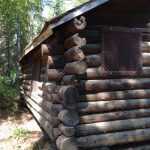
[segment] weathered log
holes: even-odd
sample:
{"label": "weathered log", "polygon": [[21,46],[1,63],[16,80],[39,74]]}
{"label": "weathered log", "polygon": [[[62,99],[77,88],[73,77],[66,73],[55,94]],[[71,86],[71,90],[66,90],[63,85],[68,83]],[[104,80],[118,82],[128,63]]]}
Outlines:
{"label": "weathered log", "polygon": [[129,146],[124,148],[124,147],[118,149],[117,147],[116,150],[150,150],[150,145],[147,144],[149,143],[143,145],[141,144],[142,145],[137,145],[137,144],[134,146],[129,145]]}
{"label": "weathered log", "polygon": [[77,105],[77,103],[79,99],[79,95],[77,89],[73,86],[61,86],[57,87],[53,86],[55,87],[51,86],[53,87],[49,89],[51,90],[47,92],[49,92],[48,94],[46,91],[45,95],[46,99],[52,102],[53,103],[57,103],[62,104],[65,108],[70,109],[75,109]]}
{"label": "weathered log", "polygon": [[78,103],[78,109],[80,113],[90,113],[107,112],[119,110],[128,110],[142,108],[149,108],[150,106],[150,99],[130,99],[128,100],[119,100],[107,101],[91,102],[84,102]]}
{"label": "weathered log", "polygon": [[51,125],[55,127],[56,126],[60,123],[60,122],[57,117],[53,117],[41,107],[37,104],[30,98],[26,96],[25,98],[27,103],[31,106],[40,114],[51,123]]}
{"label": "weathered log", "polygon": [[145,88],[145,89],[150,87],[150,82],[149,78],[146,78],[142,79],[114,79],[98,80],[92,80],[82,81],[81,84],[81,88],[85,89],[85,91],[90,92],[99,92],[107,90],[124,90],[137,89],[141,89]]}
{"label": "weathered log", "polygon": [[128,143],[139,142],[146,141],[150,139],[150,129],[140,129],[138,130],[132,131],[128,131],[112,133],[106,134],[94,135],[82,137],[76,139],[77,143],[77,145],[81,148],[86,148],[102,146],[108,146],[120,144],[124,144]]}
{"label": "weathered log", "polygon": [[147,66],[150,65],[150,53],[142,53],[143,59],[143,65]]}
{"label": "weathered log", "polygon": [[99,67],[101,65],[102,61],[101,55],[99,54],[95,55],[90,55],[86,56],[86,59],[85,60],[88,66],[91,67]]}
{"label": "weathered log", "polygon": [[75,139],[72,137],[66,137],[62,135],[58,137],[56,141],[57,148],[60,150],[78,150],[78,147],[77,147]]}
{"label": "weathered log", "polygon": [[79,37],[79,34],[77,33],[72,36],[66,39],[64,43],[64,47],[67,49],[69,49],[76,46],[78,47],[82,47],[82,46],[86,45],[86,39],[84,38]]}
{"label": "weathered log", "polygon": [[142,41],[141,46],[142,51],[147,53],[150,52],[150,43],[148,42],[143,42]]}
{"label": "weathered log", "polygon": [[60,88],[58,93],[60,97],[62,100],[62,104],[63,104],[65,108],[69,109],[73,109],[76,108],[78,100],[79,100],[79,94],[77,88],[76,88],[73,86],[64,86]]}
{"label": "weathered log", "polygon": [[60,123],[59,128],[63,135],[67,137],[71,137],[75,135],[75,128],[74,127],[66,126],[62,124],[61,125]]}
{"label": "weathered log", "polygon": [[100,44],[88,44],[84,46],[81,48],[83,50],[84,54],[94,54],[99,53],[103,50],[102,49]]}
{"label": "weathered log", "polygon": [[[51,81],[60,81],[62,78],[64,74],[63,72],[58,70],[59,69],[48,69],[47,72],[48,80]],[[41,78],[43,78],[45,74],[41,74]]]}
{"label": "weathered log", "polygon": [[76,110],[64,110],[60,112],[58,116],[59,119],[64,125],[74,127],[79,123],[79,117]]}
{"label": "weathered log", "polygon": [[136,118],[138,119],[133,119],[121,120],[105,122],[95,123],[80,125],[79,124],[76,128],[76,136],[84,136],[98,134],[113,132],[120,131],[129,130],[142,129],[146,128],[150,128],[150,118]]}
{"label": "weathered log", "polygon": [[80,102],[81,101],[97,101],[112,100],[127,99],[135,99],[142,98],[140,99],[145,98],[150,98],[150,90],[148,89],[142,89],[137,90],[130,90],[120,91],[106,92],[102,92],[94,94],[88,94],[81,96]]}
{"label": "weathered log", "polygon": [[42,116],[33,108],[32,107],[31,105],[27,104],[27,105],[29,109],[32,113],[35,118],[38,122],[38,123],[40,126],[41,127],[42,127],[49,136],[52,141],[54,141],[59,137],[61,133],[59,129],[58,128],[54,128],[50,125],[52,124]]}
{"label": "weathered log", "polygon": [[76,85],[78,81],[76,75],[65,75],[62,80],[62,84],[65,85]]}
{"label": "weathered log", "polygon": [[46,44],[42,44],[41,47],[41,55],[42,57],[46,55],[47,57],[50,53],[49,50]]}
{"label": "weathered log", "polygon": [[110,78],[122,78],[126,77],[130,78],[134,77],[138,78],[136,77],[150,77],[150,67],[143,67],[141,72],[133,72],[129,71],[123,72],[112,72],[114,73],[105,71],[100,67],[97,68],[87,68],[85,76],[85,78],[90,79],[98,79],[103,78],[101,79]]}
{"label": "weathered log", "polygon": [[52,116],[56,116],[57,117],[59,112],[63,110],[63,106],[60,104],[54,104],[50,101],[49,100],[47,97],[43,96],[40,96],[36,94],[38,93],[32,94],[34,93],[31,93],[31,97],[33,100],[34,101],[46,111],[52,115]]}
{"label": "weathered log", "polygon": [[84,74],[86,71],[87,66],[85,62],[83,61],[77,61],[75,62],[67,63],[64,68],[64,72],[67,74],[78,74],[76,75],[80,74]]}
{"label": "weathered log", "polygon": [[65,25],[65,27],[63,27],[63,31],[66,36],[72,35],[81,31],[85,29],[87,25],[86,18],[83,16],[82,16],[78,19],[76,18],[72,21]]}
{"label": "weathered log", "polygon": [[67,61],[80,61],[84,59],[85,57],[85,56],[82,50],[80,49],[76,46],[77,47],[73,47],[65,52],[64,55]]}
{"label": "weathered log", "polygon": [[135,118],[148,117],[150,116],[150,109],[138,109],[136,110],[130,110],[124,111],[120,111],[105,113],[94,114],[84,115],[80,116],[80,124],[84,124],[93,123],[100,122],[109,121],[118,120],[131,119]]}

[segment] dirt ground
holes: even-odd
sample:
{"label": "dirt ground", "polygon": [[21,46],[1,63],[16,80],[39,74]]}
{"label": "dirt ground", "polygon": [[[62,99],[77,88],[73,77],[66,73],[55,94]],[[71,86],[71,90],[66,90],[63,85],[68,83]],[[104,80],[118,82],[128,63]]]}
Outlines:
{"label": "dirt ground", "polygon": [[43,134],[41,130],[33,118],[31,114],[27,111],[26,112],[22,112],[15,116],[9,116],[5,117],[5,115],[1,115],[0,118],[0,150],[47,150],[49,149],[48,142],[44,139],[46,138]]}

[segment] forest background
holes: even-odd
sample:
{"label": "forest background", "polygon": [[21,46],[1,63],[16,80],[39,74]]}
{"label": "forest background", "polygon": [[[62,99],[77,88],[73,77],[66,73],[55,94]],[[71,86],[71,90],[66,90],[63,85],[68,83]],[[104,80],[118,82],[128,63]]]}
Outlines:
{"label": "forest background", "polygon": [[49,20],[54,17],[59,15],[70,9],[87,1],[88,0],[0,0],[0,114],[7,113],[13,115],[18,111],[20,103],[19,102],[19,73],[20,75],[19,59],[25,47],[41,30],[44,24],[44,22]]}

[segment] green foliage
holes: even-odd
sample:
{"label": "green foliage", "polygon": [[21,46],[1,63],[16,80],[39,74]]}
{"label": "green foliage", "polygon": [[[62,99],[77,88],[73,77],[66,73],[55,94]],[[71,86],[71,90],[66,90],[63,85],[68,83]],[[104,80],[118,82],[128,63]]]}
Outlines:
{"label": "green foliage", "polygon": [[19,92],[18,87],[19,87],[17,83],[14,82],[15,74],[16,73],[12,72],[12,78],[5,76],[0,76],[0,100],[1,98],[0,103],[0,111],[12,114],[16,113],[18,110],[18,106],[19,102],[18,98]]}
{"label": "green foliage", "polygon": [[27,138],[28,138],[30,132],[26,129],[22,128],[15,128],[13,131],[12,136],[10,137],[17,139],[17,140],[21,140]]}

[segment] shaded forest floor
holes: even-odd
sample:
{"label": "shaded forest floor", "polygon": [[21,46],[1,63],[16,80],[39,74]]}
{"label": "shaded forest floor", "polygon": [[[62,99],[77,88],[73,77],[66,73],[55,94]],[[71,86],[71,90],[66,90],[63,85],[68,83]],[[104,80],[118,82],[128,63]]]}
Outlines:
{"label": "shaded forest floor", "polygon": [[23,110],[19,112],[12,115],[9,115],[3,111],[0,116],[0,150],[49,150],[48,140],[43,134],[41,130],[32,116],[28,111],[27,109],[23,109]]}

